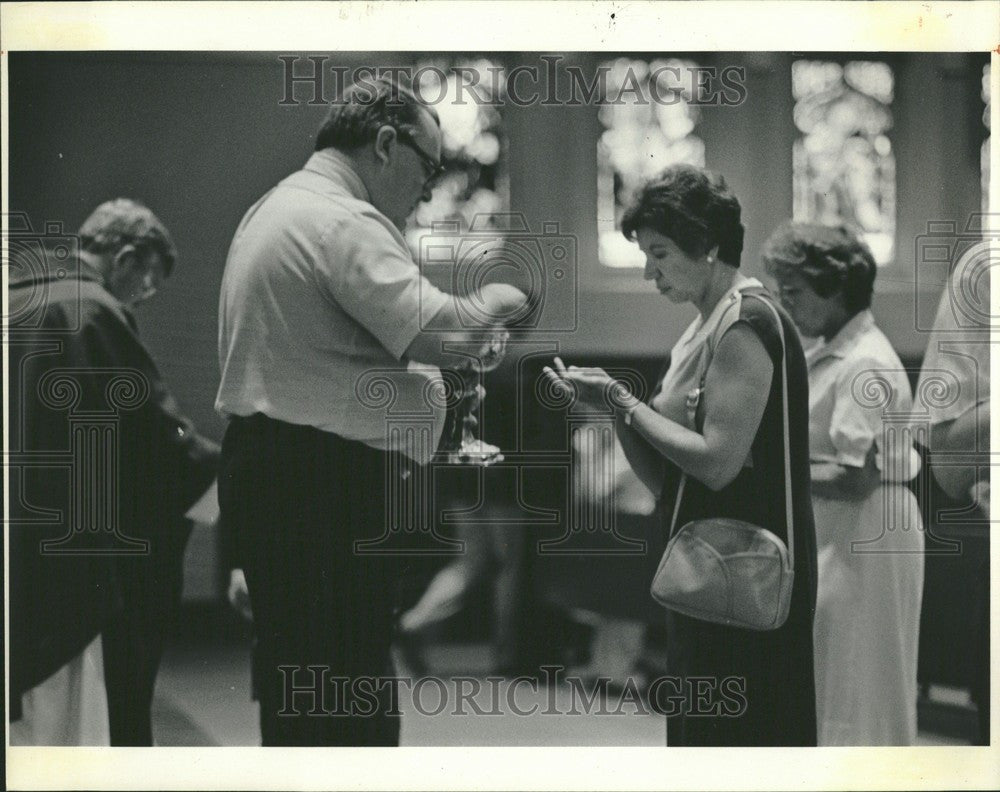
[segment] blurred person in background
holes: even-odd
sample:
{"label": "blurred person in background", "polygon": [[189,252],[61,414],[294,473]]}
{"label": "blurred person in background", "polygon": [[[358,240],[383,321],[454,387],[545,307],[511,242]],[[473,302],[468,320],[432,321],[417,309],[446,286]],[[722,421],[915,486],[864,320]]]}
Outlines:
{"label": "blurred person in background", "polygon": [[[926,398],[914,405],[914,421],[930,421],[929,449],[932,454],[931,473],[947,495],[960,505],[972,504],[985,532],[989,531],[990,503],[990,361],[991,341],[990,278],[983,264],[989,266],[988,241],[965,250],[953,267],[941,296],[922,366],[917,392],[924,393],[928,387],[945,390],[932,402]],[[975,625],[976,645],[973,651],[971,694],[977,708],[979,734],[977,744],[988,745],[990,704],[989,619],[990,576],[989,556],[977,560],[975,579],[971,582],[977,607],[970,619]]]}
{"label": "blurred person in background", "polygon": [[523,526],[502,520],[498,513],[496,522],[471,524],[461,522],[456,529],[456,539],[465,543],[462,553],[436,573],[417,602],[400,616],[397,628],[397,645],[409,672],[414,675],[422,675],[429,671],[423,650],[428,632],[469,605],[471,596],[480,585],[488,584],[492,619],[490,626],[492,674],[512,674],[520,672],[520,653],[523,640],[521,611],[526,597],[524,553],[525,533]]}
{"label": "blurred person in background", "polygon": [[[114,511],[121,536],[149,543],[147,552],[122,554],[107,525],[76,525],[74,519],[100,519],[100,494],[81,491],[92,474],[102,483],[101,472],[78,467],[97,464],[94,459],[77,460],[73,480],[57,467],[39,466],[23,472],[21,498],[11,499],[10,614],[11,744],[153,745],[150,709],[165,633],[180,598],[183,554],[191,526],[183,516],[209,486],[216,474],[218,446],[198,435],[179,409],[140,338],[132,307],[152,296],[173,270],[177,251],[165,226],[147,207],[123,197],[100,205],[79,228],[80,258],[42,271],[12,272],[9,292],[12,322],[41,295],[41,320],[18,330],[18,350],[44,344],[48,350],[11,357],[11,447],[33,451],[63,451],[70,433],[66,407],[42,396],[46,379],[58,375],[76,395],[71,412],[108,416],[114,377],[127,376],[145,398],[114,413],[118,479],[103,491],[115,491],[118,499],[103,506]],[[42,542],[70,532],[87,546],[79,553],[57,554],[43,550]],[[63,515],[63,521],[51,528],[36,521],[39,508]]]}
{"label": "blurred person in background", "polygon": [[990,431],[990,277],[978,264],[976,253],[970,250],[953,268],[941,297],[923,363],[918,390],[942,370],[950,372],[954,378],[947,380],[948,397],[940,400],[944,405],[917,405],[917,409],[930,411],[931,424],[930,451],[949,452],[961,455],[967,464],[932,466],[932,474],[945,492],[956,501],[974,503],[983,515],[989,515],[990,473],[989,463]]}

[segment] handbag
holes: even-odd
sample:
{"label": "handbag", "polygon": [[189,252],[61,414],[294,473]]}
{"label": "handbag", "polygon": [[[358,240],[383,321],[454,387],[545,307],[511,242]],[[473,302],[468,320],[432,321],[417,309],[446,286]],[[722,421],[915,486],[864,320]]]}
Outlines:
{"label": "handbag", "polygon": [[[701,620],[758,631],[779,629],[785,622],[789,613],[794,577],[794,535],[788,423],[787,371],[784,333],[780,317],[772,305],[760,295],[746,294],[764,302],[776,317],[782,348],[782,396],[787,545],[771,530],[742,520],[727,518],[706,518],[688,522],[674,533],[687,475],[683,474],[679,483],[667,545],[651,585],[652,597],[667,609]],[[699,393],[703,390],[705,375],[703,371]]]}

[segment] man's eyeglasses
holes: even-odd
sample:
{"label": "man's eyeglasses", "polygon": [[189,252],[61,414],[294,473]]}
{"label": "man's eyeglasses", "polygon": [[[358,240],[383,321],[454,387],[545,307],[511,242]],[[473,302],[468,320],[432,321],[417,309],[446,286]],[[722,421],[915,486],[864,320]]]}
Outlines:
{"label": "man's eyeglasses", "polygon": [[399,139],[413,150],[417,154],[421,161],[425,175],[425,185],[431,186],[437,182],[446,171],[445,166],[435,160],[418,145],[409,131],[401,128],[398,132]]}

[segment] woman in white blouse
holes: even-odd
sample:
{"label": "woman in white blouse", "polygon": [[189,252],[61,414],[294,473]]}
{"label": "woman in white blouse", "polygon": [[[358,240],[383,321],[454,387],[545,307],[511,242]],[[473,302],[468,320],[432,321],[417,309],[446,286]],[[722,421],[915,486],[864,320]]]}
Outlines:
{"label": "woman in white blouse", "polygon": [[809,368],[810,458],[819,568],[815,642],[818,732],[819,745],[908,745],[916,740],[917,656],[923,577],[923,534],[918,503],[904,483],[916,475],[919,463],[904,422],[896,419],[909,413],[913,402],[909,382],[896,352],[876,325],[870,309],[876,266],[869,250],[848,229],[790,223],[778,228],[765,245],[764,263],[777,281],[782,302],[803,335],[817,340],[805,353]]}

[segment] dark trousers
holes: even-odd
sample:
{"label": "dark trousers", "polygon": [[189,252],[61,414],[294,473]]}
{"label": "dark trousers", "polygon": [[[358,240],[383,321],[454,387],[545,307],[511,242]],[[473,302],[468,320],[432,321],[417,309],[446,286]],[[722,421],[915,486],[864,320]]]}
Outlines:
{"label": "dark trousers", "polygon": [[180,519],[174,525],[134,532],[151,543],[149,554],[141,556],[123,556],[115,558],[115,569],[122,600],[122,609],[105,627],[102,633],[103,663],[109,715],[111,746],[152,746],[151,708],[157,675],[164,648],[165,638],[177,615],[181,599],[185,548],[192,529],[190,522]]}
{"label": "dark trousers", "polygon": [[386,522],[385,495],[386,453],[314,428],[292,425],[259,415],[232,419],[224,437],[219,481],[222,518],[232,532],[245,571],[254,614],[257,648],[255,655],[263,746],[398,745],[399,715],[395,702],[390,653],[396,585],[392,556],[356,552],[355,541],[380,538]]}

